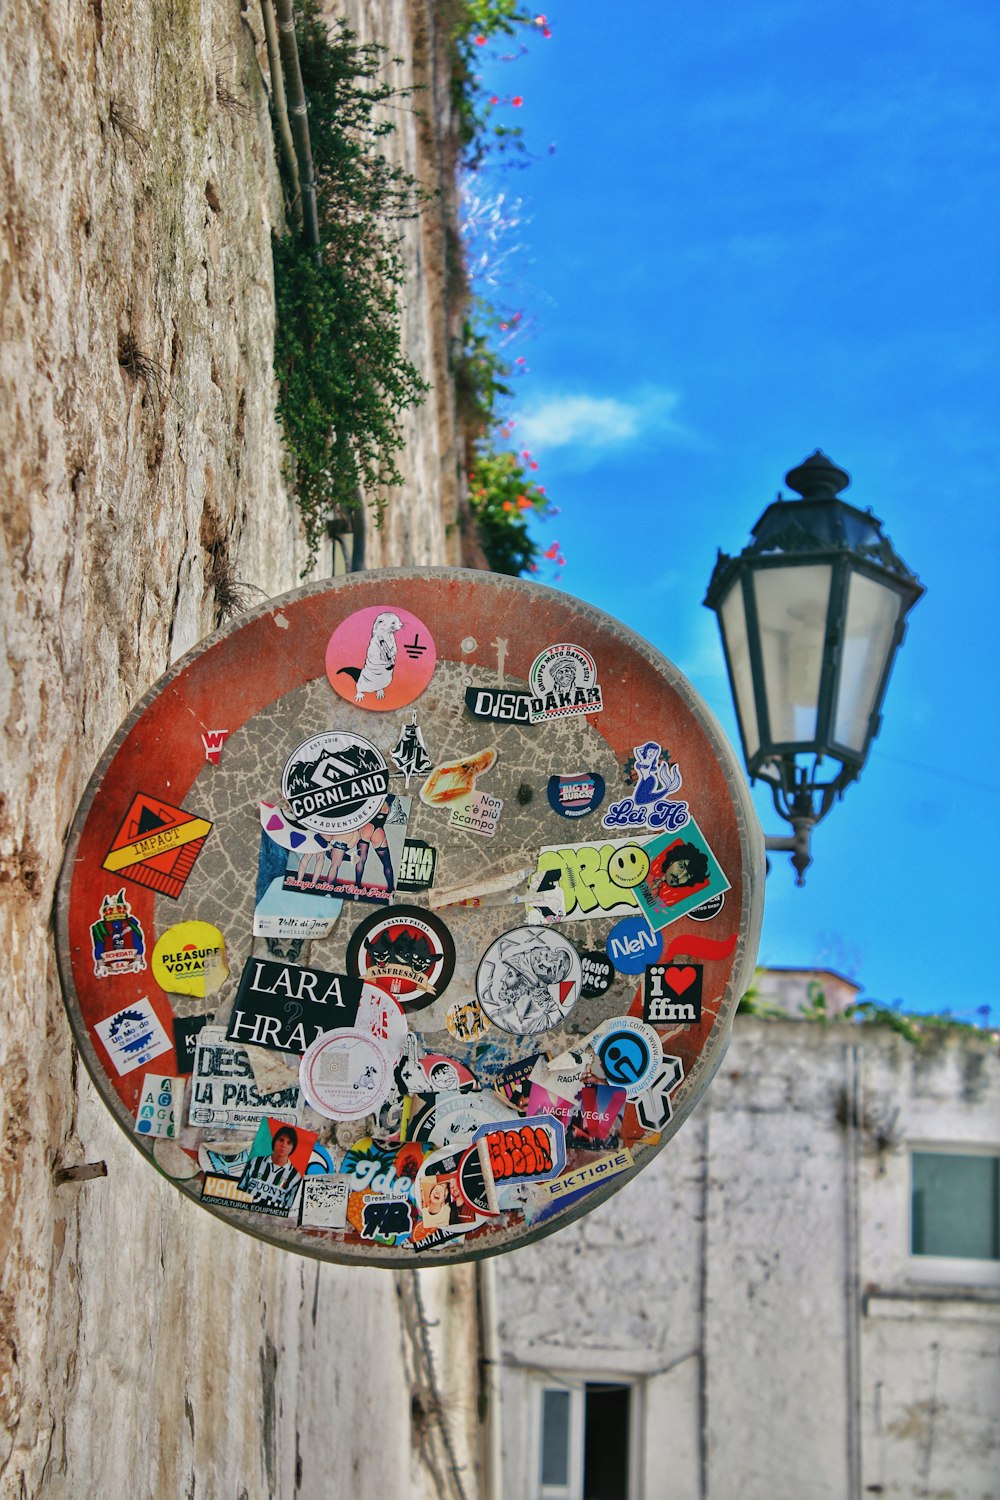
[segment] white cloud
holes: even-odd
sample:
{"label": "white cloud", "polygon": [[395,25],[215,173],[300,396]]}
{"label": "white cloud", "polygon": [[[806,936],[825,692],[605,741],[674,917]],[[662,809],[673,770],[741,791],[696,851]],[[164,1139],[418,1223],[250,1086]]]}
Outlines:
{"label": "white cloud", "polygon": [[517,441],[542,451],[566,446],[593,451],[623,447],[651,434],[669,432],[678,437],[691,438],[670,416],[680,399],[676,392],[653,388],[640,391],[626,398],[573,394],[553,396],[517,415]]}

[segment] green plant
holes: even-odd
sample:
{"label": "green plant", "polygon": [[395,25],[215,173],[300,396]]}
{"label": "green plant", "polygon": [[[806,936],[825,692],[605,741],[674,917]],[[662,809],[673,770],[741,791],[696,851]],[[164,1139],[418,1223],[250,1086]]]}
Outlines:
{"label": "green plant", "polygon": [[506,449],[498,450],[483,439],[474,450],[474,467],[469,474],[470,503],[475,517],[478,534],[489,564],[494,571],[515,576],[534,570],[537,550],[528,533],[526,522],[528,513],[547,514],[549,509],[546,495],[530,478],[523,464],[514,453]]}
{"label": "green plant", "polygon": [[395,456],[403,446],[399,415],[422,400],[429,387],[402,350],[400,294],[407,273],[402,256],[400,222],[417,214],[423,196],[414,179],[384,157],[378,143],[395,128],[391,120],[376,117],[383,106],[409,97],[381,79],[386,50],[376,44],[361,44],[342,22],[328,30],[316,0],[304,0],[296,28],[315,168],[319,250],[294,235],[273,238],[276,316],[275,371],[278,383],[277,413],[284,432],[291,479],[304,526],[310,567],[330,517],[358,506],[364,493],[377,505],[377,489],[402,482]]}

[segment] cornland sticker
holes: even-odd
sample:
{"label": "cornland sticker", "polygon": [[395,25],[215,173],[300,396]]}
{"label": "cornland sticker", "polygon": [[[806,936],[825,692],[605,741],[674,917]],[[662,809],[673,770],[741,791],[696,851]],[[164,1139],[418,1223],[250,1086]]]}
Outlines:
{"label": "cornland sticker", "polygon": [[575,775],[555,775],[549,778],[546,791],[550,805],[555,812],[568,819],[575,819],[585,816],[596,809],[602,803],[605,793],[605,779],[595,772],[582,772]]}
{"label": "cornland sticker", "polygon": [[567,643],[559,643],[548,648],[536,657],[529,672],[529,684],[532,691],[529,713],[533,724],[575,716],[597,713],[603,710],[602,692],[597,680],[596,664],[593,657],[581,647]]}
{"label": "cornland sticker", "polygon": [[537,869],[538,873],[555,872],[565,899],[566,920],[624,916],[635,913],[639,908],[634,887],[648,871],[648,859],[639,843],[629,839],[608,840],[546,846],[539,851]]}
{"label": "cornland sticker", "polygon": [[184,1091],[184,1078],[146,1073],[142,1079],[135,1120],[135,1133],[141,1135],[151,1137],[175,1138],[180,1132]]}
{"label": "cornland sticker", "polygon": [[301,1105],[301,1095],[297,1084],[268,1095],[262,1095],[257,1089],[249,1060],[242,1046],[226,1040],[222,1026],[205,1026],[199,1033],[196,1044],[189,1121],[192,1126],[239,1130],[256,1129],[263,1118],[269,1117],[293,1124],[297,1122]]}
{"label": "cornland sticker", "polygon": [[350,971],[381,990],[408,1009],[420,1009],[432,1003],[447,989],[455,969],[455,946],[449,930],[441,919],[425,909],[400,904],[371,915],[355,928],[348,943],[346,963]]}
{"label": "cornland sticker", "polygon": [[581,962],[576,949],[563,935],[551,929],[536,926],[517,928],[502,935],[489,946],[481,959],[476,976],[477,997],[484,1012],[500,1029],[518,1035],[528,1035],[547,1030],[561,1023],[579,998],[581,979]]}
{"label": "cornland sticker", "polygon": [[102,865],[105,869],[173,899],[179,898],[212,826],[211,822],[152,795],[139,792],[134,797]]}
{"label": "cornland sticker", "polygon": [[177,924],[165,930],[154,947],[151,960],[154,978],[164,991],[203,998],[217,990],[228,975],[223,933],[212,924],[196,920]]}
{"label": "cornland sticker", "polygon": [[171,1049],[171,1041],[159,1020],[147,996],[95,1025],[95,1032],[103,1044],[119,1075],[125,1075]]}
{"label": "cornland sticker", "polygon": [[325,662],[328,679],[339,696],[366,709],[383,712],[399,708],[413,701],[425,690],[433,674],[436,662],[436,646],[429,629],[419,618],[399,605],[387,604],[367,607],[348,616],[334,631],[328,643]]}
{"label": "cornland sticker", "polygon": [[702,1006],[703,965],[675,964],[651,964],[645,969],[643,981],[643,1020],[654,1026],[692,1025],[700,1022]]}
{"label": "cornland sticker", "polygon": [[389,791],[389,773],[386,759],[371,741],[352,733],[332,732],[314,736],[298,745],[285,764],[282,780],[282,792],[296,821],[323,834],[334,834],[359,828],[375,816]]}
{"label": "cornland sticker", "polygon": [[102,901],[98,920],[90,928],[95,977],[104,978],[118,974],[137,973],[146,970],[145,937],[140,922],[132,913],[123,886],[116,895],[105,895]]}
{"label": "cornland sticker", "polygon": [[495,688],[468,687],[465,694],[465,701],[468,712],[477,720],[505,723],[516,723],[525,727],[532,722],[530,717],[531,693]]}

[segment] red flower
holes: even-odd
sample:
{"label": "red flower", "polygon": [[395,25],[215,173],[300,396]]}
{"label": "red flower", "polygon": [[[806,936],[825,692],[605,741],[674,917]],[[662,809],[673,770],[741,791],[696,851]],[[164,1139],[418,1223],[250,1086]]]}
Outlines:
{"label": "red flower", "polygon": [[519,95],[512,97],[511,102],[512,106],[517,107],[522,106],[523,102],[523,97]]}
{"label": "red flower", "polygon": [[525,364],[525,356],[520,356],[516,359],[515,363],[521,365]]}
{"label": "red flower", "polygon": [[543,554],[546,559],[550,560],[554,560],[558,557],[559,551],[559,546],[558,542],[555,542]]}
{"label": "red flower", "polygon": [[545,39],[550,39],[552,35],[551,29],[547,26],[543,28],[542,34]]}
{"label": "red flower", "polygon": [[482,46],[486,44],[487,40],[486,36],[482,34],[478,34],[474,39],[476,46]]}
{"label": "red flower", "polygon": [[531,460],[529,463],[529,468],[534,471],[537,471],[539,467],[537,461]]}
{"label": "red flower", "polygon": [[499,103],[499,96],[494,95],[490,98],[489,103],[492,107]]}

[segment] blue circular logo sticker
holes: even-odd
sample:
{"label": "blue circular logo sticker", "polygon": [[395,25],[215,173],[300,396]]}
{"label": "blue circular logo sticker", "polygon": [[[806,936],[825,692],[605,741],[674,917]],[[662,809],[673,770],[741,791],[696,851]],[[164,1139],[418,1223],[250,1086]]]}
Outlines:
{"label": "blue circular logo sticker", "polygon": [[648,1087],[662,1061],[662,1047],[658,1035],[652,1028],[636,1018],[625,1016],[609,1019],[593,1034],[596,1055],[608,1084],[625,1090],[627,1099],[633,1100]]}
{"label": "blue circular logo sticker", "polygon": [[662,933],[653,933],[645,917],[635,916],[622,919],[609,933],[606,947],[607,955],[618,972],[636,975],[641,974],[647,966],[657,960],[662,949]]}
{"label": "blue circular logo sticker", "polygon": [[560,816],[571,819],[580,818],[594,811],[603,801],[605,793],[605,779],[595,772],[583,772],[577,775],[553,775],[548,781],[547,792],[550,805]]}

